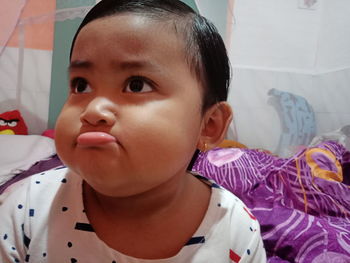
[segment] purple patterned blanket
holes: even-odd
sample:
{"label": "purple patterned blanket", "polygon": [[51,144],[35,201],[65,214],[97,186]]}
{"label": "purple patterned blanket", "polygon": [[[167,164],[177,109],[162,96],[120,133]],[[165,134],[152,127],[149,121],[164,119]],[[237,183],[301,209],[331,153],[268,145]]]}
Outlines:
{"label": "purple patterned blanket", "polygon": [[350,191],[348,183],[350,178],[350,152],[340,145],[334,142],[325,142],[314,148],[307,149],[288,159],[279,158],[257,150],[230,148],[212,150],[200,155],[194,165],[193,169],[212,179],[231,191],[244,201],[258,219],[261,225],[262,235],[267,253],[269,263],[285,262],[305,262],[309,263],[332,262],[350,262]]}

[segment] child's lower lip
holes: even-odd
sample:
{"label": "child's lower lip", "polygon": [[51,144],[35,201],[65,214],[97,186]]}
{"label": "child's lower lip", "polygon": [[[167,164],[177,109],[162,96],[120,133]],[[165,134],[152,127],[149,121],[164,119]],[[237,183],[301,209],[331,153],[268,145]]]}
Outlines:
{"label": "child's lower lip", "polygon": [[77,142],[78,146],[91,147],[97,146],[101,146],[105,144],[116,142],[116,138],[108,133],[102,132],[87,132],[80,134],[77,138]]}

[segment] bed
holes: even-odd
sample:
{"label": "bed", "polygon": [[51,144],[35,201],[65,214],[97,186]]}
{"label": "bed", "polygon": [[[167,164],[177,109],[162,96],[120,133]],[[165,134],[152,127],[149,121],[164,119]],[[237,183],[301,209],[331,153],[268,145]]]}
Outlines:
{"label": "bed", "polygon": [[303,150],[289,158],[281,158],[259,150],[232,148],[218,148],[200,155],[193,168],[228,189],[242,199],[252,211],[261,224],[262,235],[267,253],[270,262],[350,262],[350,152],[343,146],[333,141],[328,141]]}
{"label": "bed", "polygon": [[[229,143],[204,153],[200,153],[193,165],[192,169],[217,182],[243,200],[260,222],[262,235],[268,258],[268,262],[272,263],[276,262],[350,262],[350,152],[340,143],[333,141],[326,141],[315,146],[306,148],[289,158],[281,158],[264,150],[232,147],[232,145],[244,147],[244,144]],[[28,169],[18,170],[18,162],[13,162],[17,167],[10,170],[18,172],[12,176],[6,176],[7,180],[0,185],[0,194],[10,190],[12,184],[34,174],[51,169],[57,169],[63,166],[57,155],[51,152],[40,153],[47,157],[33,163]],[[42,147],[47,148],[47,144],[39,144],[31,149]]]}

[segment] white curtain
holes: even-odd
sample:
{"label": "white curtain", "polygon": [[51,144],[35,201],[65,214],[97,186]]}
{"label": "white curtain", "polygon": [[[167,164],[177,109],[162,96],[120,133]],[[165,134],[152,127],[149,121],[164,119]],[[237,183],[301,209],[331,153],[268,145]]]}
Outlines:
{"label": "white curtain", "polygon": [[0,0],[1,7],[0,14],[0,105],[0,113],[15,110],[19,110],[27,125],[29,134],[40,134],[47,129],[51,80],[53,44],[44,46],[39,42],[44,39],[49,39],[48,41],[53,43],[54,35],[54,22],[84,17],[91,6],[85,6],[60,10],[55,9],[56,0],[46,0],[45,4],[51,6],[51,9],[45,8],[37,10],[40,0]]}

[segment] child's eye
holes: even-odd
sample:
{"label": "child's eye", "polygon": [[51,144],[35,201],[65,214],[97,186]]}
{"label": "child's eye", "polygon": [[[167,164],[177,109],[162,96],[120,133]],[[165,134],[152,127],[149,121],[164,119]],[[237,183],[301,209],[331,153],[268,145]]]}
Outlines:
{"label": "child's eye", "polygon": [[91,87],[90,86],[87,81],[83,78],[77,77],[79,78],[74,78],[71,82],[71,87],[72,93],[77,94],[84,93],[88,93],[92,91]]}
{"label": "child's eye", "polygon": [[146,80],[142,77],[140,77],[136,76],[138,77],[133,77],[129,80],[125,89],[124,88],[124,92],[139,93],[151,92],[153,89],[153,87],[149,84],[147,80]]}

